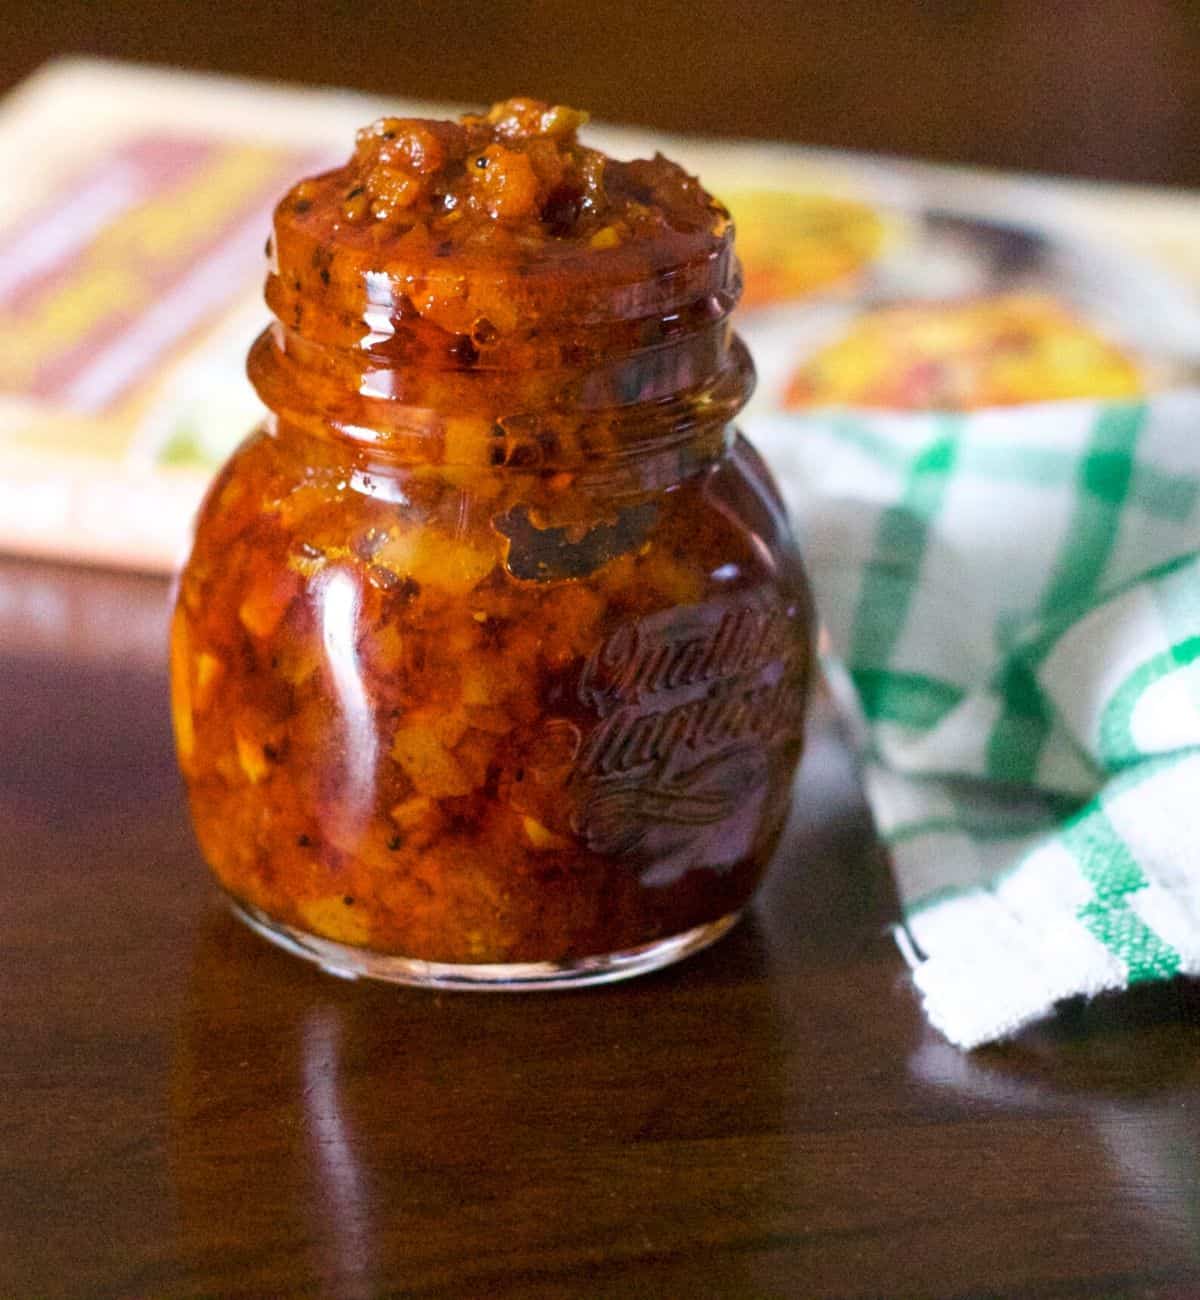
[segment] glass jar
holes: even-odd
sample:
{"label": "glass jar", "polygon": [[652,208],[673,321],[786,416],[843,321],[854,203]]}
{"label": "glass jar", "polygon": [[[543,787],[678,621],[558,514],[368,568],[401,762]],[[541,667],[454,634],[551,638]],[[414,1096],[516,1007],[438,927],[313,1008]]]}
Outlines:
{"label": "glass jar", "polygon": [[[544,232],[602,158],[574,142],[574,132],[538,130],[564,110],[508,105],[459,125],[387,120],[361,135],[357,157],[341,171],[303,183],[279,204],[271,244],[267,299],[276,320],[252,348],[249,376],[270,410],[210,487],[180,583],[172,627],[173,715],[191,811],[206,860],[245,921],[279,944],[343,975],[467,987],[549,987],[612,979],[665,964],[719,937],[754,893],[786,820],[812,678],[813,619],[803,573],[777,490],[733,422],[753,382],[751,361],[728,323],[741,278],[722,209],[679,169],[605,161],[607,193],[566,235]],[[513,167],[521,153],[545,169],[549,147],[576,189],[540,195],[532,218],[486,198],[436,241],[461,166]],[[433,196],[407,205],[411,225],[361,182],[391,141],[406,142],[405,172]],[[447,140],[453,159],[421,172],[412,141]]]}

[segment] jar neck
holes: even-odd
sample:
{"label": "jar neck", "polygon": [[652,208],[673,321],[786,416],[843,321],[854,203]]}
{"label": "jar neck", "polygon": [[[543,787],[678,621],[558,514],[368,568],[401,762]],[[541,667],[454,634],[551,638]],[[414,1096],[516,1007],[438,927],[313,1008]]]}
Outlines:
{"label": "jar neck", "polygon": [[389,364],[367,350],[325,347],[276,321],[252,346],[247,369],[259,395],[275,417],[275,427],[334,439],[399,464],[604,473],[628,464],[649,475],[655,462],[694,461],[715,457],[725,446],[732,422],[752,392],[754,373],[747,351],[726,320],[697,333],[589,364],[524,371]]}
{"label": "jar neck", "polygon": [[754,384],[753,366],[728,317],[740,292],[740,269],[732,250],[732,236],[688,236],[650,254],[635,247],[527,265],[453,265],[374,271],[362,250],[321,243],[278,211],[265,297],[276,319],[251,348],[248,372],[280,435],[290,430],[332,439],[394,464],[634,476],[659,483],[719,455]]}

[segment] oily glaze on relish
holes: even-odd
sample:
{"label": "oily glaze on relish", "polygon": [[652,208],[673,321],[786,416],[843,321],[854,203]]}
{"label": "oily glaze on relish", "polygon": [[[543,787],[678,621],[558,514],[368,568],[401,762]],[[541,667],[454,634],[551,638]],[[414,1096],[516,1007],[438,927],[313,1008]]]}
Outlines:
{"label": "oily glaze on relish", "polygon": [[458,122],[384,117],[359,132],[354,154],[342,169],[298,184],[286,201],[294,212],[337,227],[353,240],[407,262],[427,257],[533,259],[560,256],[583,249],[606,250],[634,241],[647,244],[672,232],[708,231],[729,220],[727,212],[683,169],[661,156],[622,163],[580,143],[575,136],[588,114],[523,98],[496,104],[486,115],[467,115]]}
{"label": "oily glaze on relish", "polygon": [[718,936],[748,901],[777,842],[788,809],[811,674],[812,620],[804,578],[776,492],[761,461],[730,426],[754,379],[748,357],[728,325],[740,281],[728,217],[693,178],[665,159],[620,163],[577,142],[582,112],[514,99],[454,123],[385,118],[362,131],[347,166],[297,185],[276,210],[266,297],[277,319],[252,348],[249,372],[271,415],[237,452],[208,493],[179,591],[172,631],[173,713],[197,834],[214,873],[248,919],[268,936],[337,970],[419,983],[582,983],[660,965]]}

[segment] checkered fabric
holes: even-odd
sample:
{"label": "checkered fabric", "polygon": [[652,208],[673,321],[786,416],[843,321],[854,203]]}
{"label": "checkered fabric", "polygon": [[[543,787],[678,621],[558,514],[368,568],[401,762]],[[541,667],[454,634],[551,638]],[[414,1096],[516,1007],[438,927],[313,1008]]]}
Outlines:
{"label": "checkered fabric", "polygon": [[817,600],[835,654],[830,674],[847,700],[861,742],[867,795],[892,859],[906,924],[897,932],[932,1023],[965,1048],[1008,1036],[1067,998],[1200,971],[1200,393],[1188,390],[1137,403],[1065,402],[973,414],[775,413],[759,416],[748,432],[775,468],[798,526]]}

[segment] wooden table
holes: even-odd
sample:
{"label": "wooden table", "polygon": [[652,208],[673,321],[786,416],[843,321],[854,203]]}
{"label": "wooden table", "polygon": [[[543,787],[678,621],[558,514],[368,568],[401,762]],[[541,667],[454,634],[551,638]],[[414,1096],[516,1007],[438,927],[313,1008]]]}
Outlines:
{"label": "wooden table", "polygon": [[786,849],[751,919],[706,955],[639,982],[570,994],[515,997],[447,995],[336,981],[276,951],[236,924],[216,900],[190,836],[168,735],[162,643],[166,588],[158,581],[0,561],[0,1296],[4,1297],[573,1297],[1200,1296],[1200,990],[1183,983],[1070,1013],[1016,1045],[962,1056],[926,1027],[886,927],[894,907],[845,749],[828,717],[818,718]]}
{"label": "wooden table", "polygon": [[[962,1056],[926,1028],[887,927],[895,906],[845,749],[829,717],[818,719],[788,842],[753,916],[711,952],[640,982],[580,993],[517,998],[439,995],[335,981],[277,952],[234,923],[217,901],[190,836],[171,751],[163,669],[163,583],[0,560],[0,1299],[210,1297],[727,1297],[1200,1296],[1200,989],[1182,983],[1068,1013],[1015,1045]],[[57,53],[97,53],[430,98],[481,100],[521,90],[576,101],[607,117],[679,130],[766,136],[1113,178],[1200,184],[1200,21],[1186,3],[1049,5],[1040,0],[882,7],[876,0],[763,0],[751,8],[670,0],[645,8],[494,0],[228,5],[158,0],[10,0],[0,56],[0,88]]]}

